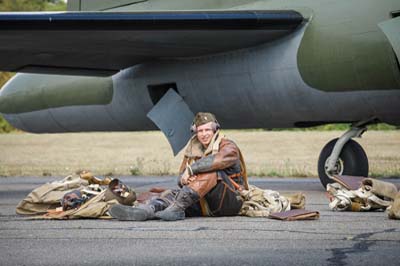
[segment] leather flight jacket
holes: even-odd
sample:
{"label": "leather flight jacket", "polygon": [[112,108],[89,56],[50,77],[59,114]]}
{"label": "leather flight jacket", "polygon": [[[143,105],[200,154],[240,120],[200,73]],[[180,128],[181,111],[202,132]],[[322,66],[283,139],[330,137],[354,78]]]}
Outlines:
{"label": "leather flight jacket", "polygon": [[[218,131],[217,131],[213,139],[205,151],[202,145],[198,140],[196,136],[193,136],[189,142],[186,149],[184,158],[181,164],[180,171],[181,176],[186,169],[188,169],[191,175],[197,175],[203,173],[222,171],[231,178],[236,189],[243,187],[244,189],[248,189],[247,177],[245,164],[240,150],[235,143],[224,136]],[[221,180],[220,176],[218,180]]]}
{"label": "leather flight jacket", "polygon": [[216,216],[237,215],[243,203],[239,196],[238,190],[248,188],[247,178],[245,165],[240,151],[236,144],[217,131],[206,150],[194,135],[190,140],[185,151],[185,155],[180,168],[181,176],[185,170],[191,175],[196,177],[195,181],[187,185],[198,193],[200,197],[201,212],[203,216]]}

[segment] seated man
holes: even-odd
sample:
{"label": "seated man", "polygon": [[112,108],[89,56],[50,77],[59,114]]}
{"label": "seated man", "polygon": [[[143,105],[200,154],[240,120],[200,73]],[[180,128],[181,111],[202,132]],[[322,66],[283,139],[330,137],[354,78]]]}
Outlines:
{"label": "seated man", "polygon": [[152,199],[148,204],[140,204],[136,207],[132,207],[120,205],[113,206],[110,211],[111,216],[120,220],[133,220],[140,221],[157,218],[168,221],[181,220],[188,216],[226,216],[237,215],[242,205],[242,200],[239,196],[238,191],[243,188],[248,189],[246,170],[244,162],[240,151],[236,144],[222,135],[219,130],[219,125],[214,115],[210,113],[197,113],[194,119],[191,129],[195,134],[187,144],[183,161],[180,168],[180,174],[178,182],[180,189],[170,190],[161,194],[160,198]]}

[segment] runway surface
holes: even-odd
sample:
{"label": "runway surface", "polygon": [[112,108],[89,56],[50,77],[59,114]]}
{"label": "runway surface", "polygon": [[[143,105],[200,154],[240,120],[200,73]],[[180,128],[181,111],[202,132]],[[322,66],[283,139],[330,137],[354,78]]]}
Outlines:
{"label": "runway surface", "polygon": [[[12,177],[0,179],[0,265],[231,265],[400,265],[400,220],[388,220],[386,212],[330,212],[323,187],[317,179],[293,179],[251,178],[250,183],[260,187],[284,192],[303,191],[306,195],[306,208],[319,211],[321,216],[319,220],[286,222],[263,218],[233,217],[209,218],[192,218],[175,222],[150,221],[142,222],[124,222],[113,220],[72,220],[58,221],[28,220],[15,214],[15,207],[31,190],[43,183],[59,179],[55,177]],[[175,177],[121,177],[123,181],[138,191],[145,191],[153,186],[174,187]],[[400,178],[387,181],[400,185]]]}

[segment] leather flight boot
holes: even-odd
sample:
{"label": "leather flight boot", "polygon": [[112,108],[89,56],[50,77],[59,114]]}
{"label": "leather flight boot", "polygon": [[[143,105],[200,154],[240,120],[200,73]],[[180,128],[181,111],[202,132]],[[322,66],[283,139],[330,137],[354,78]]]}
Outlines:
{"label": "leather flight boot", "polygon": [[198,193],[192,189],[187,186],[184,186],[178,193],[174,201],[169,207],[162,211],[156,213],[155,216],[165,221],[172,221],[181,220],[185,219],[185,209],[197,202],[200,198]]}
{"label": "leather flight boot", "polygon": [[135,207],[127,206],[118,204],[113,206],[109,211],[109,212],[112,217],[122,221],[142,221],[154,219],[156,218],[155,213],[159,211],[163,210],[169,205],[161,199],[156,199],[151,201],[147,204],[140,204]]}

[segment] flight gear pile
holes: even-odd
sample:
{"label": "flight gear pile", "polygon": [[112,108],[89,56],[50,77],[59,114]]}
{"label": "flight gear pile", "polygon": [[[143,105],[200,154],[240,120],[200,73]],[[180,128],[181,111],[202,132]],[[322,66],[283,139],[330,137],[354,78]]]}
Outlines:
{"label": "flight gear pile", "polygon": [[297,220],[304,220],[319,219],[319,212],[313,211],[305,210],[305,195],[300,192],[290,195],[285,196],[276,191],[266,189],[262,189],[252,185],[251,184],[248,190],[242,190],[240,193],[244,201],[241,209],[239,215],[251,217],[264,217],[282,220],[292,221]]}
{"label": "flight gear pile", "polygon": [[389,210],[389,218],[400,219],[399,193],[397,187],[392,183],[370,178],[346,176],[335,176],[334,179],[336,182],[327,185],[327,191],[330,198],[329,208],[335,211],[371,211],[378,210],[382,211]]}
{"label": "flight gear pile", "polygon": [[131,189],[117,179],[106,178],[102,180],[95,177],[88,172],[83,172],[79,175],[72,175],[68,176],[62,180],[45,184],[35,189],[24,199],[19,203],[16,209],[16,214],[31,215],[36,215],[35,218],[52,219],[98,218],[107,218],[107,211],[115,204],[124,204],[132,206],[136,199],[136,193]]}

